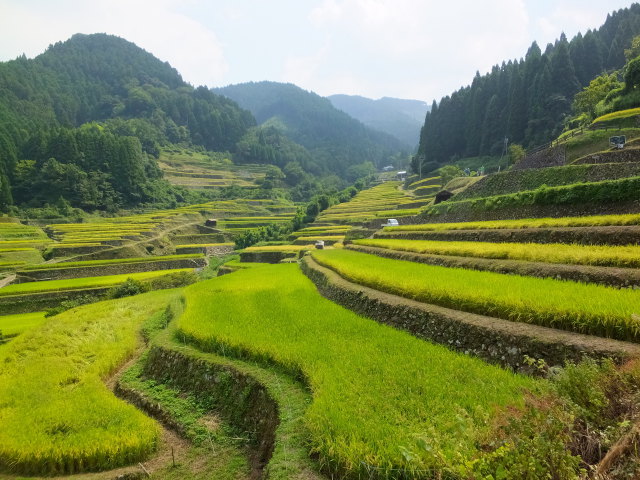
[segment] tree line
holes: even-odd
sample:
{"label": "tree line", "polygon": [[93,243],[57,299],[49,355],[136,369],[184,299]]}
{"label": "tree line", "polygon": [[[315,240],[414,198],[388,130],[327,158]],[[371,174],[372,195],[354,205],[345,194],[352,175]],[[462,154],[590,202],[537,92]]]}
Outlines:
{"label": "tree line", "polygon": [[471,84],[433,103],[421,131],[420,143],[412,165],[414,171],[428,172],[461,158],[501,154],[505,136],[510,142],[530,147],[550,141],[564,129],[564,123],[571,115],[574,96],[594,78],[604,72],[620,69],[625,63],[625,49],[629,48],[634,37],[640,33],[640,4],[635,4],[610,14],[601,28],[577,34],[570,42],[564,34],[552,44],[548,44],[543,52],[535,41],[522,59],[495,65],[489,74],[483,75],[477,73]]}

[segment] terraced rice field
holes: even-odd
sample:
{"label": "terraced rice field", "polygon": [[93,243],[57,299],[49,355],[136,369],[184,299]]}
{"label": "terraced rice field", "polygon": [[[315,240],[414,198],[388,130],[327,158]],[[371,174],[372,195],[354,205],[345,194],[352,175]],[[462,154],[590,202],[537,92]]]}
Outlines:
{"label": "terraced rice field", "polygon": [[[202,349],[278,365],[285,370],[305,379],[313,393],[313,401],[305,416],[312,452],[319,457],[320,467],[341,477],[366,478],[374,471],[377,478],[419,478],[442,474],[478,454],[478,442],[492,429],[486,419],[508,405],[517,408],[523,407],[524,390],[539,391],[543,384],[530,378],[519,376],[469,357],[454,353],[358,316],[321,297],[295,264],[252,267],[186,288],[186,310],[178,321],[179,337]],[[427,442],[434,449],[420,449],[421,442]]]}
{"label": "terraced rice field", "polygon": [[393,260],[347,250],[313,251],[312,256],[320,264],[333,270],[349,281],[400,296],[449,308],[496,317],[516,322],[524,322],[624,340],[640,342],[640,290],[619,290],[603,286],[561,281],[426,265],[400,260]]}
{"label": "terraced rice field", "polygon": [[21,266],[40,263],[44,261],[42,257],[41,252],[51,241],[44,232],[39,228],[21,224],[15,219],[0,216],[8,221],[0,221],[0,271],[12,270]]}
{"label": "terraced rice field", "polygon": [[549,263],[621,267],[626,268],[640,268],[640,245],[624,246],[581,245],[567,244],[504,243],[450,241],[409,240],[395,239],[362,239],[352,241],[357,245],[362,245],[401,251],[432,254],[495,259],[507,259]]}
{"label": "terraced rice field", "polygon": [[0,348],[0,459],[1,471],[25,474],[66,475],[77,472],[112,468],[142,460],[157,447],[160,431],[158,425],[130,404],[116,398],[103,382],[121,364],[134,353],[139,341],[138,332],[142,324],[154,314],[161,313],[177,293],[173,291],[161,291],[116,301],[103,302],[63,313],[27,332]]}
{"label": "terraced rice field", "polygon": [[192,151],[172,151],[164,149],[161,153],[158,163],[168,181],[174,184],[196,189],[205,189],[235,186],[247,188],[256,188],[258,181],[263,179],[268,169],[263,165],[236,165],[223,158],[214,158],[206,154]]}
{"label": "terraced rice field", "polygon": [[351,225],[365,223],[372,220],[386,218],[396,218],[407,216],[417,215],[420,211],[419,205],[424,205],[428,202],[410,196],[399,189],[401,183],[396,181],[390,181],[360,192],[350,201],[333,206],[323,212],[316,218],[316,223],[327,224],[344,224]]}
{"label": "terraced rice field", "polygon": [[434,223],[410,225],[402,225],[394,227],[384,227],[384,232],[405,231],[423,231],[456,230],[495,229],[519,229],[534,228],[577,227],[606,226],[631,226],[640,225],[640,214],[623,214],[619,215],[606,215],[575,217],[546,218],[532,219],[466,222],[438,223]]}

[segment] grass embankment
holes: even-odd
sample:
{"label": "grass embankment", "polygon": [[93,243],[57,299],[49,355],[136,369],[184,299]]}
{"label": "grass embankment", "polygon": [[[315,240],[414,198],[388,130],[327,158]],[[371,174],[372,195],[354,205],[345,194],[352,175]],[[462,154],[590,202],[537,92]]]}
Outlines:
{"label": "grass embankment", "polygon": [[623,340],[640,341],[640,291],[622,290],[596,285],[450,268],[382,258],[367,254],[344,250],[313,251],[313,258],[320,264],[333,270],[350,281],[379,290],[420,301],[453,309],[492,316],[516,322],[524,322]]}
{"label": "grass embankment", "polygon": [[574,205],[593,204],[597,205],[615,203],[631,202],[640,200],[640,175],[628,178],[550,187],[543,185],[536,189],[514,193],[474,199],[457,201],[448,201],[427,208],[424,212],[428,215],[439,215],[447,213],[465,213],[471,211],[481,212],[515,207],[536,206]]}
{"label": "grass embankment", "polygon": [[[411,336],[358,316],[321,297],[311,282],[303,276],[296,265],[257,266],[189,287],[185,291],[187,308],[178,321],[179,337],[205,350],[274,362],[291,372],[302,374],[313,392],[313,401],[306,414],[306,422],[311,435],[311,447],[324,469],[336,473],[342,478],[363,478],[374,472],[381,478],[413,478],[426,476],[426,471],[411,471],[416,464],[427,465],[429,469],[444,470],[478,454],[477,444],[488,432],[487,419],[500,407],[523,404],[523,388],[537,390],[536,381],[488,365],[476,359],[453,353],[445,348],[423,342]],[[403,447],[412,451],[421,440],[433,446],[432,450],[423,449],[419,461],[403,455]]]}
{"label": "grass embankment", "polygon": [[414,240],[390,239],[361,239],[352,241],[357,245],[362,245],[402,251],[430,254],[499,259],[521,260],[535,262],[632,268],[640,268],[640,246],[600,246],[565,244],[500,243],[479,242]]}
{"label": "grass embankment", "polygon": [[640,214],[623,214],[619,215],[604,215],[577,217],[545,218],[532,219],[486,221],[466,222],[440,223],[409,225],[405,225],[393,227],[384,227],[383,231],[387,232],[402,231],[430,231],[455,230],[500,229],[550,228],[573,227],[610,226],[633,226],[640,225]]}
{"label": "grass embankment", "polygon": [[48,321],[40,327],[25,333],[0,350],[0,470],[25,474],[42,474],[53,475],[112,468],[141,460],[155,449],[159,434],[159,426],[132,406],[116,398],[102,382],[135,351],[139,341],[138,332],[143,322],[153,315],[162,312],[170,301],[177,296],[176,291],[165,290],[124,299],[98,303],[65,312]]}
{"label": "grass embankment", "polygon": [[126,274],[70,279],[43,281],[9,285],[0,289],[0,296],[13,295],[19,295],[42,292],[63,291],[86,289],[113,286],[124,282],[130,278],[135,280],[142,281],[182,272],[190,272],[194,269],[173,269],[166,270]]}
{"label": "grass embankment", "polygon": [[640,128],[613,128],[606,130],[600,130],[586,131],[582,134],[566,140],[566,162],[570,163],[578,159],[587,155],[609,150],[610,148],[609,138],[612,136],[622,135],[626,136],[627,142],[633,139],[640,137]]}

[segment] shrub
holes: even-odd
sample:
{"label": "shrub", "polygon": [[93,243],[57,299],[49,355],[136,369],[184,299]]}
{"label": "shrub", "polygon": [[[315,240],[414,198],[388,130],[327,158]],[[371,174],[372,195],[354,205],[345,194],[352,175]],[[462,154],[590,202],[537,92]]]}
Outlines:
{"label": "shrub", "polygon": [[106,297],[110,299],[114,299],[126,297],[135,295],[149,291],[149,287],[142,282],[131,278],[128,278],[125,282],[110,289],[107,293]]}

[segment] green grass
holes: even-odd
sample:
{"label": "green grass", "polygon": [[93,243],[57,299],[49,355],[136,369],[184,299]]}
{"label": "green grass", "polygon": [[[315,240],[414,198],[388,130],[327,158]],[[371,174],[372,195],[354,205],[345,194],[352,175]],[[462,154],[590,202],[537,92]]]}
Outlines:
{"label": "green grass", "polygon": [[124,282],[129,278],[136,280],[141,281],[181,272],[190,272],[194,269],[176,269],[147,272],[125,274],[82,278],[31,282],[9,285],[0,289],[0,296],[13,295],[22,295],[31,293],[85,289],[113,286]]}
{"label": "green grass", "polygon": [[576,136],[566,141],[566,162],[570,163],[582,157],[610,149],[609,137],[619,135],[625,135],[628,142],[633,139],[640,137],[640,128],[613,128],[608,130],[601,130],[585,131],[583,135]]}
{"label": "green grass", "polygon": [[0,316],[0,334],[7,336],[13,336],[21,334],[28,330],[41,325],[45,320],[45,312],[36,312],[32,313],[27,313],[11,315]]}
{"label": "green grass", "polygon": [[504,220],[490,221],[463,222],[447,223],[436,223],[412,225],[403,225],[395,227],[384,227],[384,232],[405,231],[432,231],[455,230],[498,229],[552,228],[563,227],[617,226],[631,226],[640,225],[640,214],[621,214],[619,215],[604,215],[577,217],[543,218],[535,219]]}
{"label": "green grass", "polygon": [[624,340],[640,342],[640,290],[619,290],[603,286],[564,281],[526,277],[419,264],[407,261],[386,259],[372,255],[346,250],[312,251],[313,258],[350,281],[383,291],[424,302],[464,311],[492,316],[516,322],[524,322]]}
{"label": "green grass", "polygon": [[155,449],[159,435],[159,427],[134,407],[116,398],[102,382],[134,353],[139,341],[138,332],[143,322],[153,315],[162,313],[169,302],[176,297],[176,292],[166,290],[124,299],[97,303],[68,311],[50,319],[41,326],[23,334],[0,350],[0,470],[25,474],[68,474],[80,471],[112,468],[142,460]]}
{"label": "green grass", "polygon": [[178,338],[185,339],[205,350],[276,363],[287,371],[301,374],[307,381],[313,394],[313,401],[304,418],[311,436],[310,445],[323,467],[337,474],[339,478],[368,478],[366,471],[378,470],[381,478],[412,478],[425,476],[412,471],[413,462],[402,454],[403,448],[412,449],[422,436],[434,449],[430,452],[424,449],[421,463],[435,468],[443,462],[450,466],[477,455],[476,441],[489,430],[487,419],[501,407],[523,404],[523,388],[537,390],[537,382],[417,339],[407,334],[363,318],[321,297],[311,282],[293,265],[263,266],[259,265],[186,288],[186,310],[178,321]]}
{"label": "green grass", "polygon": [[401,239],[362,239],[353,241],[354,244],[411,252],[441,255],[446,255],[495,259],[505,259],[552,263],[619,267],[628,268],[640,268],[640,246],[600,246],[565,244],[502,243],[453,241],[407,240]]}

